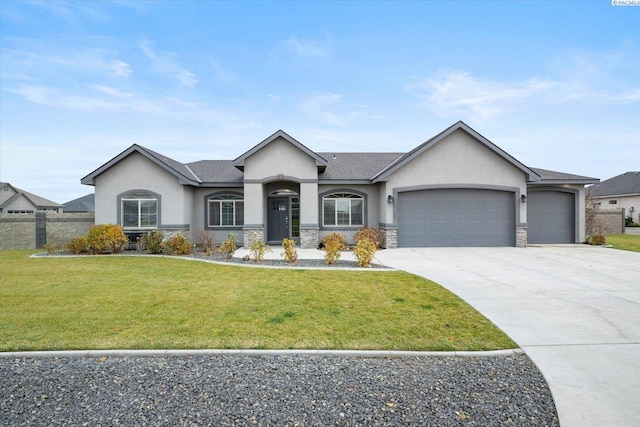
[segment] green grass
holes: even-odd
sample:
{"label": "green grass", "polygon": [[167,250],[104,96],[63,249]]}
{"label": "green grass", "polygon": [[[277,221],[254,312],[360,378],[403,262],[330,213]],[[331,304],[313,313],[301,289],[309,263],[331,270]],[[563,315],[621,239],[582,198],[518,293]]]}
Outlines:
{"label": "green grass", "polygon": [[606,235],[606,244],[611,246],[616,249],[626,250],[640,252],[640,235],[622,234],[618,234],[616,235]]}
{"label": "green grass", "polygon": [[397,272],[263,269],[211,264],[170,258],[118,256],[91,256],[79,258],[28,258],[30,251],[0,251],[0,351],[92,349],[227,348],[258,349],[382,349],[405,350],[485,350],[517,347],[504,333],[464,302],[437,284],[404,272]]}

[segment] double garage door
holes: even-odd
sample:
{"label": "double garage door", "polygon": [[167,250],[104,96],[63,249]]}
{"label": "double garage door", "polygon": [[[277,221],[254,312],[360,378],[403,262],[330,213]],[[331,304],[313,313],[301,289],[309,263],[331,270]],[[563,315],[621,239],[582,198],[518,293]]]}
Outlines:
{"label": "double garage door", "polygon": [[514,192],[478,189],[433,189],[398,193],[398,247],[442,247],[515,246],[515,219],[514,204],[515,196]]}

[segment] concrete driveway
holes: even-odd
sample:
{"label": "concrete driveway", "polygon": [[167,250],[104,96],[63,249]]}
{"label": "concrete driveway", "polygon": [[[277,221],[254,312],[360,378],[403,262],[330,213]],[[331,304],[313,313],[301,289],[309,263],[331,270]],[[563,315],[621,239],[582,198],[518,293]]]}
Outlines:
{"label": "concrete driveway", "polygon": [[522,248],[413,248],[378,251],[376,257],[381,263],[425,277],[439,283],[468,302],[508,334],[538,366],[551,388],[562,427],[640,425],[640,253],[581,245],[551,246]]}

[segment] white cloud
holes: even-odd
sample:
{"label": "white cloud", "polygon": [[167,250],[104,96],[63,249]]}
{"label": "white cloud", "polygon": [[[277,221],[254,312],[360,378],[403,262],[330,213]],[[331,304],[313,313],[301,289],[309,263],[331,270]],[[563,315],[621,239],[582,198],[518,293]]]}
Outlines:
{"label": "white cloud", "polygon": [[184,86],[195,86],[199,81],[193,73],[177,64],[174,60],[174,54],[165,52],[160,52],[158,53],[152,50],[148,42],[144,41],[138,45],[146,57],[152,62],[152,66],[159,72],[169,76],[179,81]]}
{"label": "white cloud", "polygon": [[417,93],[422,100],[422,105],[441,117],[452,117],[469,116],[478,121],[483,121],[513,109],[524,103],[541,97],[557,88],[557,83],[549,80],[533,78],[525,81],[512,83],[479,79],[472,76],[468,73],[459,71],[441,72],[435,76],[420,80],[408,86],[407,90]]}
{"label": "white cloud", "polygon": [[326,36],[322,38],[312,39],[308,38],[306,39],[302,39],[295,36],[292,36],[284,42],[285,45],[290,52],[296,55],[304,57],[326,57],[330,56],[332,49],[332,44],[330,38]]}
{"label": "white cloud", "polygon": [[379,119],[379,115],[372,117],[369,113],[369,106],[360,104],[346,103],[343,102],[343,95],[335,93],[322,93],[310,97],[300,102],[299,108],[312,118],[326,124],[338,126],[346,126],[352,123],[356,119],[360,117],[367,117]]}

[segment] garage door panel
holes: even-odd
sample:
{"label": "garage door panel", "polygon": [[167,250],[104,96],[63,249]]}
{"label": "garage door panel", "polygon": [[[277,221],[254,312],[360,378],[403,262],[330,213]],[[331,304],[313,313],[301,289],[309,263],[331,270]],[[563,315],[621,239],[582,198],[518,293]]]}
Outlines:
{"label": "garage door panel", "polygon": [[515,242],[514,205],[514,193],[501,191],[473,189],[439,189],[437,190],[426,190],[398,193],[398,245],[405,247],[482,246],[513,246]]}
{"label": "garage door panel", "polygon": [[527,213],[528,217],[528,243],[533,244],[575,243],[575,197],[573,193],[549,190],[543,190],[539,191],[530,191],[527,200],[528,209]]}

